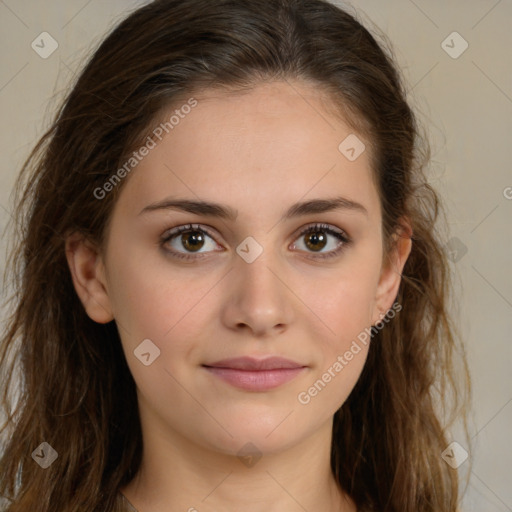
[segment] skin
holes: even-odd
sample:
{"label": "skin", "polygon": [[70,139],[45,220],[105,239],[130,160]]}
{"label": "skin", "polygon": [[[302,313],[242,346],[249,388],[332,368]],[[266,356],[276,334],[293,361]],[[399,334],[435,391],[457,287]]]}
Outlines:
{"label": "skin", "polygon": [[[135,479],[121,491],[140,512],[244,510],[250,512],[356,511],[354,504],[339,488],[330,472],[331,420],[357,382],[367,357],[368,344],[306,405],[297,400],[299,393],[308,390],[348,349],[359,334],[380,320],[396,299],[403,267],[411,249],[411,239],[400,236],[389,267],[383,267],[380,202],[371,175],[368,148],[352,163],[337,148],[353,130],[328,110],[316,87],[298,81],[261,84],[243,95],[211,91],[195,96],[199,104],[138,165],[124,185],[114,209],[105,246],[100,250],[76,234],[68,238],[67,255],[75,288],[89,316],[98,323],[116,320],[129,367],[136,382],[144,443],[143,464]],[[238,389],[206,371],[201,365],[231,356],[284,356],[309,367],[292,381],[269,391],[257,392]],[[234,221],[167,209],[139,214],[146,206],[169,197],[206,200],[231,206],[238,214]],[[204,245],[196,248],[207,257],[186,262],[167,255],[165,248],[187,254],[180,234],[163,246],[159,238],[170,229],[192,223],[209,229],[213,236],[204,235]],[[368,212],[341,210],[312,214],[280,221],[283,212],[296,202],[340,195],[362,204]],[[303,228],[320,222],[346,232],[353,242],[333,258],[321,260],[317,254],[334,251],[341,242],[326,231],[327,245],[308,247],[308,235],[299,236]],[[150,339],[160,350],[160,356],[147,367],[133,354],[143,339]],[[235,250],[250,235],[264,248],[262,254],[249,264]],[[249,468],[236,454],[250,441],[262,457]]]}

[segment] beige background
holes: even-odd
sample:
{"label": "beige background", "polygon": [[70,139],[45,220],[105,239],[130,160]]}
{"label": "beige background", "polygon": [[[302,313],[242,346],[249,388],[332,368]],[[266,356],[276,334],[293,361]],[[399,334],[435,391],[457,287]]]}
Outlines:
{"label": "beige background", "polygon": [[[452,235],[445,242],[460,248],[451,265],[459,280],[461,320],[474,381],[473,448],[470,454],[473,464],[470,483],[464,502],[464,511],[493,512],[512,511],[512,488],[510,479],[512,408],[512,274],[508,266],[512,261],[511,227],[512,199],[512,139],[512,2],[508,0],[353,0],[352,5],[368,28],[373,22],[389,37],[408,84],[409,98],[421,113],[420,120],[428,125],[432,146],[431,182],[444,196]],[[9,217],[12,184],[22,162],[45,127],[66,86],[83,63],[85,56],[101,39],[107,29],[143,2],[86,0],[0,0],[0,36],[2,44],[0,74],[0,227],[3,231]],[[50,33],[60,46],[48,59],[42,59],[31,47],[32,41],[43,31]],[[466,51],[454,60],[443,50],[441,43],[455,30],[470,44]],[[453,51],[460,49],[461,40],[448,38]],[[464,462],[459,469],[464,476],[468,464]],[[452,437],[468,448],[454,432]],[[2,239],[1,271],[4,262]]]}

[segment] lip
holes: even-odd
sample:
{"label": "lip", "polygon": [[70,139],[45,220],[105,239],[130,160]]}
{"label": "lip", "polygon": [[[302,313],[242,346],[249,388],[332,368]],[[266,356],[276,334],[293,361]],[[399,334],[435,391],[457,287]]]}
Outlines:
{"label": "lip", "polygon": [[290,381],[304,371],[308,367],[297,362],[281,357],[270,357],[263,359],[259,359],[248,357],[241,357],[237,358],[226,359],[210,364],[202,366],[213,375],[238,388],[250,391],[264,391],[276,388]]}
{"label": "lip", "polygon": [[301,368],[306,366],[292,360],[282,357],[273,356],[259,359],[253,357],[243,356],[245,357],[240,357],[225,359],[209,364],[203,366],[212,367],[225,368],[241,370],[265,370],[286,369]]}

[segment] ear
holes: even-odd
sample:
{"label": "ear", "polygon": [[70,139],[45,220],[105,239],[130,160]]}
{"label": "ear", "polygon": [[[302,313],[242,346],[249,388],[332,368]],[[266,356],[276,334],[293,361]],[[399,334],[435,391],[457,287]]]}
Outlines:
{"label": "ear", "polygon": [[383,266],[379,280],[375,302],[372,314],[372,325],[374,325],[382,319],[387,311],[391,308],[398,292],[402,276],[402,272],[403,268],[412,248],[412,229],[408,220],[401,220],[401,227],[393,236],[393,244],[387,265]]}
{"label": "ear", "polygon": [[83,234],[73,233],[66,238],[65,250],[68,263],[71,273],[74,287],[89,317],[96,322],[101,323],[106,323],[114,319],[109,297],[107,291],[105,275],[105,269],[102,258],[94,244],[87,240]]}

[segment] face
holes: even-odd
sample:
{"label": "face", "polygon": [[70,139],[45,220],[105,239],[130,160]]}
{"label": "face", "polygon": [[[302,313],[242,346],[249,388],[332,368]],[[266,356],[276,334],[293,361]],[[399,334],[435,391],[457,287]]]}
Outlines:
{"label": "face", "polygon": [[[354,160],[338,147],[352,132],[319,98],[317,89],[303,83],[278,82],[259,86],[245,94],[206,93],[194,96],[198,104],[144,157],[128,177],[114,208],[105,247],[95,266],[96,285],[80,296],[90,316],[97,321],[108,321],[107,309],[117,323],[127,361],[136,383],[141,417],[197,445],[232,455],[248,442],[269,453],[297,444],[327,425],[353,389],[364,365],[369,345],[361,342],[361,335],[392,305],[398,289],[402,261],[388,271],[382,267],[382,240],[380,203],[370,172],[368,148]],[[261,360],[275,355],[295,362],[299,369],[252,372],[206,368],[220,360],[245,356]],[[181,209],[168,203],[180,200],[218,204],[234,215],[218,216],[220,208]],[[294,204],[340,198],[360,205],[349,208],[318,203],[293,209]]]}

